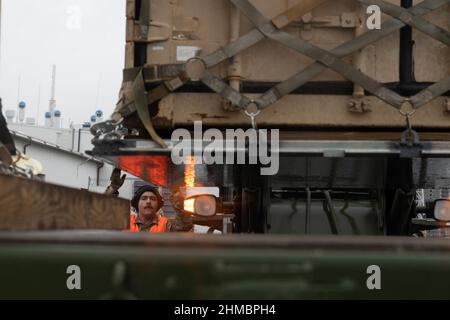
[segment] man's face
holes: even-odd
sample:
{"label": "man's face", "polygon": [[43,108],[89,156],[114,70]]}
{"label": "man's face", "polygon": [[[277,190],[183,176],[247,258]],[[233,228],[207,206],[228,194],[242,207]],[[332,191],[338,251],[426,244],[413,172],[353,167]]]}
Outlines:
{"label": "man's face", "polygon": [[145,219],[149,219],[155,216],[157,212],[158,206],[158,199],[156,195],[152,192],[148,191],[144,193],[140,197],[138,205],[139,215],[139,216]]}

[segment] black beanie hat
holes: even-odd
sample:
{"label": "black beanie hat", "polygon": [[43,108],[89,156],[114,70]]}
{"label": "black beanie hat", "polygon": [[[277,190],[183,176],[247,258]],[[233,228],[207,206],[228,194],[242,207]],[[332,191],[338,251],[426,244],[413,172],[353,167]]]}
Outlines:
{"label": "black beanie hat", "polygon": [[151,192],[155,194],[157,198],[158,202],[158,210],[162,208],[164,204],[164,202],[157,188],[149,185],[145,185],[141,187],[135,192],[135,193],[131,201],[131,206],[135,208],[137,212],[139,208],[138,209],[139,200],[143,193],[147,192]]}

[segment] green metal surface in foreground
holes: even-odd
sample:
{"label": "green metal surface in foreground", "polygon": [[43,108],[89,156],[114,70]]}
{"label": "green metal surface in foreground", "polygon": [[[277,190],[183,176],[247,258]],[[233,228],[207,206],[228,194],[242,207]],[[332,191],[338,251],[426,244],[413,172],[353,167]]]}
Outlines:
{"label": "green metal surface in foreground", "polygon": [[[0,233],[0,299],[7,299],[103,299],[275,299],[332,298],[381,299],[450,298],[450,243],[443,240],[429,240],[409,238],[365,237],[300,237],[235,235],[231,236],[157,235],[111,232],[59,232],[55,233]],[[72,264],[81,268],[81,290],[68,290],[66,283],[68,278],[67,269]],[[369,290],[366,285],[368,277],[367,268],[372,265],[378,265],[381,270],[381,290]]]}

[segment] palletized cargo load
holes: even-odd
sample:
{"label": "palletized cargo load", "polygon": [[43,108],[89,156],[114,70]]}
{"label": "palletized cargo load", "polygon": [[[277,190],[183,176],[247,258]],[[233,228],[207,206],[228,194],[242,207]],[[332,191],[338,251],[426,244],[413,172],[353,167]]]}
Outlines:
{"label": "palletized cargo load", "polygon": [[[293,130],[316,128],[357,130],[362,129],[401,129],[406,127],[406,114],[411,113],[411,125],[418,129],[447,129],[450,123],[449,103],[450,87],[450,3],[444,0],[431,0],[419,2],[412,6],[400,6],[401,1],[335,0],[288,1],[242,0],[129,0],[127,4],[127,37],[124,81],[114,119],[125,118],[125,127],[139,129],[142,136],[147,134],[140,122],[144,122],[158,130],[192,126],[192,121],[202,121],[205,127],[249,127],[253,124],[247,113],[259,113],[256,119],[258,126]],[[380,26],[376,25],[378,14],[380,8]]]}
{"label": "palletized cargo load", "polygon": [[[94,150],[86,152],[171,193],[170,201],[178,213],[218,235],[152,234],[148,232],[119,232],[130,226],[129,201],[15,177],[33,174],[0,166],[0,203],[2,207],[0,230],[0,298],[57,299],[315,299],[384,299],[449,298],[448,284],[450,223],[450,61],[450,0],[400,1],[352,0],[127,0],[127,30],[126,61],[119,103],[111,119],[92,125]],[[188,152],[174,158],[181,143],[171,136],[177,128],[184,133]],[[227,314],[259,314],[236,304]],[[381,27],[377,28],[377,9],[383,11]],[[169,314],[190,314],[176,306]],[[243,140],[224,133],[242,131]],[[139,197],[136,213],[140,218],[143,199]],[[169,218],[169,211],[154,211]],[[273,168],[269,175],[262,171]]]}

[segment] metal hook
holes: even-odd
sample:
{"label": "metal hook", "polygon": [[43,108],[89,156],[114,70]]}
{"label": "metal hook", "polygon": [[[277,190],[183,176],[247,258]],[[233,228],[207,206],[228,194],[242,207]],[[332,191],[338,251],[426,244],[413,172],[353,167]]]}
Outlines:
{"label": "metal hook", "polygon": [[[244,111],[247,116],[251,118],[252,128],[256,130],[257,129],[257,125],[255,119],[261,112],[261,108],[260,110],[255,100],[251,100],[245,111]],[[258,108],[256,112],[249,112],[248,110],[250,105],[254,105]]]}
{"label": "metal hook", "polygon": [[415,110],[408,112],[404,112],[400,110],[399,109],[399,113],[403,116],[405,117],[406,122],[406,126],[407,130],[406,131],[410,133],[413,131],[412,129],[411,120],[410,122],[411,117],[415,114],[416,110]]}
{"label": "metal hook", "polygon": [[420,156],[422,148],[422,145],[420,141],[419,135],[416,131],[412,129],[411,120],[411,116],[417,111],[415,110],[408,112],[403,112],[399,110],[400,114],[405,117],[406,121],[406,130],[401,133],[401,137],[399,147],[400,145],[401,151],[400,156],[409,158],[416,157]]}

